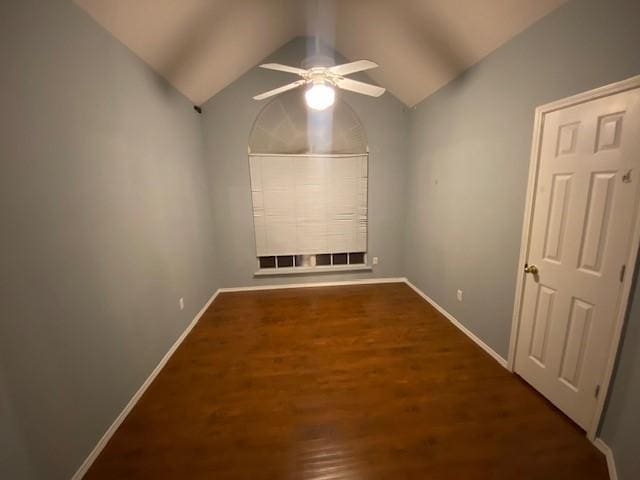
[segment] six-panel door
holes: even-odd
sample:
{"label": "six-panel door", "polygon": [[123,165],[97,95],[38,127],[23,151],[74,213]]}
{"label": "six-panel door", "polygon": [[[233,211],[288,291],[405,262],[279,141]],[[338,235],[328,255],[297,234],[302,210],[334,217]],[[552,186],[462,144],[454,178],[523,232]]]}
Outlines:
{"label": "six-panel door", "polygon": [[620,303],[621,281],[629,251],[638,200],[638,187],[640,183],[640,89],[635,89],[555,111],[544,115],[527,262],[538,267],[538,275],[526,274],[515,366],[517,372],[583,428],[590,427],[596,405],[596,396],[608,356],[614,324]]}

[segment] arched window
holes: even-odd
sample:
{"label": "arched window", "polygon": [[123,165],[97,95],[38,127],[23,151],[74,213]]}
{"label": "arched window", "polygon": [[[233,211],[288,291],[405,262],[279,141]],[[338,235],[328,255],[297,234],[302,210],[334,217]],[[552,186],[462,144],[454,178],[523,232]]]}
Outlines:
{"label": "arched window", "polygon": [[295,90],[277,96],[260,111],[252,128],[249,139],[249,153],[257,154],[368,154],[366,133],[358,117],[349,105],[338,97],[333,107],[321,112],[307,109],[302,90]]}
{"label": "arched window", "polygon": [[273,274],[362,269],[366,268],[367,232],[368,149],[365,131],[358,117],[347,103],[338,99],[332,108],[319,112],[308,109],[305,104],[302,91],[292,91],[277,97],[264,107],[255,120],[249,139],[249,156],[257,257],[259,264],[258,274]]}

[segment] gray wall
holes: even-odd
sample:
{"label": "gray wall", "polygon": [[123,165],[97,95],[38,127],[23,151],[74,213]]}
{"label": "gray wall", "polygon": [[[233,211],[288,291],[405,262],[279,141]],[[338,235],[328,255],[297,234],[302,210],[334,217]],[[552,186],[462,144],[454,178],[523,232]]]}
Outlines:
{"label": "gray wall", "polygon": [[[531,27],[412,110],[410,126],[410,159],[407,178],[407,200],[406,273],[411,280],[502,356],[507,355],[518,261],[534,112],[536,106],[640,73],[640,3],[636,0],[573,0]],[[618,398],[619,392],[634,392],[637,399],[640,386],[637,325],[640,318],[631,316],[629,329],[607,419],[622,416],[618,429],[603,427],[604,437],[614,447],[624,480],[634,478],[631,449],[640,436],[640,410],[633,411]],[[464,289],[464,302],[456,302],[457,288]]]}
{"label": "gray wall", "polygon": [[615,376],[612,391],[610,395],[600,435],[613,449],[616,459],[618,471],[618,479],[623,480],[631,480],[640,478],[640,449],[639,445],[640,435],[640,284],[637,277],[640,269],[637,267],[633,299],[630,308]]}
{"label": "gray wall", "polygon": [[[5,0],[0,3],[0,68],[2,72],[0,147],[0,385],[0,478],[69,479],[108,427],[218,286],[213,256],[213,228],[208,190],[204,173],[201,121],[188,102],[68,0]],[[178,297],[185,296],[186,309],[179,312]]]}
{"label": "gray wall", "polygon": [[[216,231],[216,244],[220,250],[219,266],[224,286],[230,287],[262,284],[341,280],[357,278],[403,276],[404,199],[405,167],[407,152],[408,111],[395,97],[388,93],[378,99],[342,92],[343,97],[355,111],[365,126],[369,142],[369,257],[378,256],[380,261],[372,272],[331,275],[305,275],[253,278],[257,265],[251,199],[247,150],[249,134],[254,120],[265,103],[252,100],[253,95],[292,81],[292,75],[254,68],[203,105],[206,149],[216,226],[221,226]],[[267,60],[298,66],[307,55],[307,39],[297,38],[271,56]],[[336,61],[342,61],[338,54]]]}

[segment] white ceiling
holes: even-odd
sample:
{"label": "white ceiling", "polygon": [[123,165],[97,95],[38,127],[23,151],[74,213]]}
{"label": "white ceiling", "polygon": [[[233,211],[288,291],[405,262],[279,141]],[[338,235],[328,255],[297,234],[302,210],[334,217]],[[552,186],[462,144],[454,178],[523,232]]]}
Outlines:
{"label": "white ceiling", "polygon": [[350,60],[369,59],[380,63],[380,68],[370,72],[370,76],[408,106],[415,105],[511,38],[567,0],[73,0],[82,8],[196,104],[201,104],[290,40],[298,36],[318,36]]}

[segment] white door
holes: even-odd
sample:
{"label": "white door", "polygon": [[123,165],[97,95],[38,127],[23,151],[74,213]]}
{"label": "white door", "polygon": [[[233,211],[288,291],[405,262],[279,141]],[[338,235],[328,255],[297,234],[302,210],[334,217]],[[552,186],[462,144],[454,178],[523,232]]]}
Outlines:
{"label": "white door", "polygon": [[589,429],[595,413],[599,388],[609,356],[615,322],[621,302],[622,281],[630,251],[640,184],[640,89],[637,88],[544,114],[527,259],[529,273],[525,277],[515,362],[515,371],[584,429]]}

